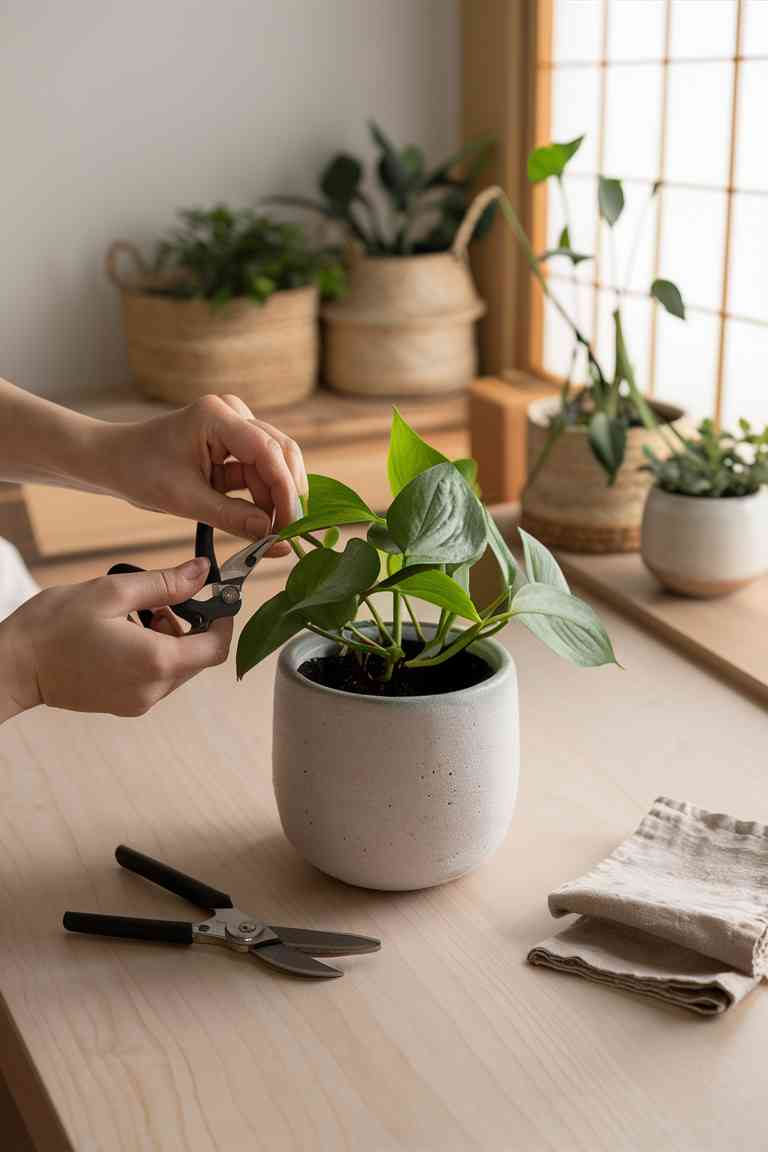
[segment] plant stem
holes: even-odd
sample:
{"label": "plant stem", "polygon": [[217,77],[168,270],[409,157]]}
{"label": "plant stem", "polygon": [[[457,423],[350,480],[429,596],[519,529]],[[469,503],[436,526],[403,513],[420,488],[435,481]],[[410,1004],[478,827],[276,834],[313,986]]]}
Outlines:
{"label": "plant stem", "polygon": [[470,644],[478,636],[480,629],[486,626],[486,622],[481,622],[464,631],[446,648],[436,656],[423,659],[419,657],[406,661],[406,668],[421,667],[432,667],[440,664],[451,658]]}
{"label": "plant stem", "polygon": [[308,624],[306,626],[308,630],[327,639],[332,641],[342,647],[347,647],[357,651],[365,652],[370,655],[374,650],[369,643],[363,644],[357,642],[325,630],[316,625]]}
{"label": "plant stem", "polygon": [[302,533],[302,538],[311,544],[316,548],[320,548],[323,547],[322,541],[310,533]]}
{"label": "plant stem", "polygon": [[305,555],[305,550],[296,538],[291,538],[289,542],[292,549],[297,557],[300,559]]}
{"label": "plant stem", "polygon": [[380,615],[369,597],[364,597],[363,602],[368,608],[379,630],[382,641],[391,645],[395,644],[394,638],[384,623]]}
{"label": "plant stem", "polygon": [[369,650],[388,659],[391,650],[384,647],[356,628],[354,624],[348,624],[344,627],[353,634]]}
{"label": "plant stem", "polygon": [[397,647],[401,647],[402,637],[401,604],[401,594],[395,590],[393,593],[393,626],[392,631],[394,642]]}
{"label": "plant stem", "polygon": [[589,361],[597,374],[601,384],[605,387],[605,379],[601,368],[595,357],[590,343],[559,300],[550,289],[548,279],[542,272],[536,255],[511,203],[503,194],[498,201],[502,212],[513,231],[521,246],[532,273],[545,295],[573,333],[578,342],[585,348]]}
{"label": "plant stem", "polygon": [[418,620],[411,604],[406,595],[403,594],[402,598],[413,625],[415,631],[418,638],[421,642],[425,642],[425,638]]}

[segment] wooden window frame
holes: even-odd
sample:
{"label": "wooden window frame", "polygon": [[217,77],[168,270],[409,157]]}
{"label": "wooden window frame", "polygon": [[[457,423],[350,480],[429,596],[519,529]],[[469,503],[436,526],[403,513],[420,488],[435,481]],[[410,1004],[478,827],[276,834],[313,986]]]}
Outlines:
{"label": "wooden window frame", "polygon": [[[526,158],[532,148],[550,141],[551,72],[554,0],[462,0],[463,66],[462,129],[465,137],[482,132],[493,132],[498,142],[495,162],[485,175],[485,183],[500,183],[507,192],[538,252],[546,247],[547,191],[544,184],[531,188],[526,179]],[[481,362],[485,371],[503,375],[517,371],[554,385],[562,380],[543,368],[544,302],[512,234],[499,220],[489,238],[477,245],[471,260],[479,288],[489,307],[480,335]],[[729,320],[751,320],[729,310],[736,161],[745,0],[737,0],[735,43],[727,58],[733,60],[728,178],[725,187],[716,189],[725,193],[725,241],[720,306],[717,310],[701,309],[717,316],[719,328],[716,356],[715,418],[719,421],[723,408]],[[665,0],[664,47],[659,63],[662,74],[658,209],[654,245],[654,277],[659,274],[661,259],[669,76],[672,3]],[[601,171],[604,151],[609,4],[604,0],[601,57],[591,65],[600,69],[599,115],[596,170]],[[652,302],[649,358],[649,394],[655,393],[658,307]],[[598,228],[595,258],[595,287],[600,283],[601,232]],[[593,331],[597,325],[598,292],[594,293]]]}

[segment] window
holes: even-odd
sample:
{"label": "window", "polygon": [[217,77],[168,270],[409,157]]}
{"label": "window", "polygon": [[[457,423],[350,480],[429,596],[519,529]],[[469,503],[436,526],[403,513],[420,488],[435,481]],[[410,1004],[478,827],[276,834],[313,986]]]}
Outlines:
{"label": "window", "polygon": [[[757,423],[768,419],[768,0],[538,0],[535,144],[568,140],[586,132],[585,142],[569,166],[561,197],[554,181],[535,190],[531,213],[536,248],[555,247],[568,209],[573,247],[596,256],[571,272],[563,260],[551,263],[552,286],[594,340],[600,357],[611,366],[610,317],[612,288],[626,283],[625,330],[639,381],[651,395],[680,404],[696,418],[714,414],[727,427],[743,415]],[[567,373],[573,338],[539,292],[533,295],[529,359],[533,370],[559,380]],[[612,237],[596,217],[597,173],[622,179],[627,205]],[[687,322],[674,319],[646,297],[650,282],[659,275],[678,284],[686,304]],[[634,257],[631,252],[638,225],[642,228]]]}

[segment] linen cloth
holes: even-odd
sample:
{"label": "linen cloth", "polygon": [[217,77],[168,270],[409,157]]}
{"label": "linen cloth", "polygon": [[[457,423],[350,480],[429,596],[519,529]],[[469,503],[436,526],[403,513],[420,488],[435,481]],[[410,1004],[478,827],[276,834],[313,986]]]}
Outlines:
{"label": "linen cloth", "polygon": [[582,916],[573,925],[530,950],[528,961],[676,1004],[704,1014],[720,1014],[751,991],[768,971],[768,825],[703,810],[689,803],[658,797],[634,834],[585,876],[567,883],[549,896],[549,908],[555,918],[573,913]]}

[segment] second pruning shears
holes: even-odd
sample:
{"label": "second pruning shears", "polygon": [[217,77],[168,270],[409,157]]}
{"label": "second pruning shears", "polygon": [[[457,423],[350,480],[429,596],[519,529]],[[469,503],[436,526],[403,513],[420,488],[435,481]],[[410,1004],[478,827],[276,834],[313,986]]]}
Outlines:
{"label": "second pruning shears", "polygon": [[[198,523],[195,540],[195,556],[207,558],[210,565],[206,583],[211,589],[210,598],[203,600],[190,598],[171,606],[173,613],[181,619],[190,624],[192,633],[205,632],[213,620],[235,616],[240,608],[243,582],[280,537],[276,534],[271,534],[242,548],[228,559],[219,567],[214,549],[213,530],[208,524]],[[110,575],[143,571],[138,566],[119,562],[108,570]],[[153,614],[150,609],[143,609],[138,612],[141,623],[146,627],[151,626]]]}
{"label": "second pruning shears", "polygon": [[160,920],[67,911],[63,918],[63,927],[69,931],[95,935],[190,945],[197,943],[220,945],[248,955],[271,967],[293,975],[326,979],[343,975],[342,971],[314,958],[363,954],[378,951],[382,945],[378,939],[354,934],[275,926],[265,923],[250,913],[236,908],[228,895],[122,844],[116,850],[115,856],[120,865],[210,912],[210,918],[200,923]]}

